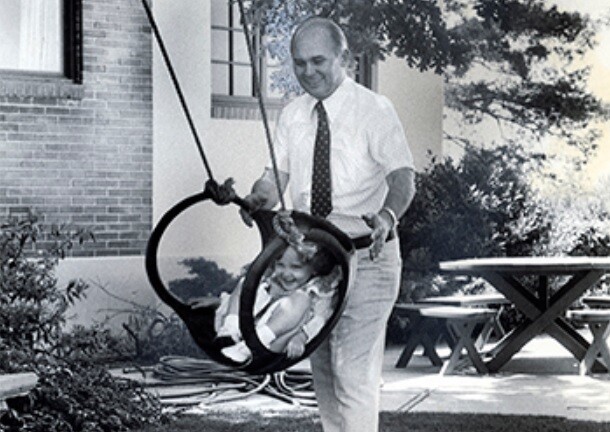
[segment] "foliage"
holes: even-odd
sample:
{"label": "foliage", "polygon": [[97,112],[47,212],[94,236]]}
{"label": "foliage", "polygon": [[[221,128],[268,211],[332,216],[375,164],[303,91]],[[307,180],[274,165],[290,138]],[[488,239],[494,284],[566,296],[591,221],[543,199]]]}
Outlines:
{"label": "foliage", "polygon": [[529,177],[527,165],[533,162],[517,146],[511,148],[501,147],[490,150],[469,148],[460,162],[456,164],[450,159],[439,161],[433,158],[429,167],[417,176],[417,193],[400,227],[401,248],[404,261],[402,299],[408,301],[433,294],[442,295],[455,293],[458,289],[463,292],[478,292],[484,287],[477,281],[453,283],[437,274],[437,265],[439,261],[482,256],[504,256],[571,255],[610,256],[610,213],[601,193],[562,195],[558,193],[545,196],[533,187]]}
{"label": "foliage", "polygon": [[0,432],[62,432],[66,431],[99,432],[110,432],[130,430],[147,424],[167,422],[167,416],[162,414],[159,401],[144,390],[142,386],[136,382],[115,378],[104,368],[87,362],[72,362],[66,363],[61,361],[55,364],[39,367],[37,371],[39,379],[37,387],[26,396],[7,400],[10,410],[0,417]]}
{"label": "foliage", "polygon": [[[489,150],[470,147],[457,165],[450,159],[439,161],[433,158],[429,167],[416,177],[417,193],[400,227],[401,250],[404,261],[402,300],[412,300],[434,293],[449,294],[457,288],[437,276],[436,268],[439,261],[478,256],[515,256],[535,254],[548,237],[549,228],[548,215],[536,205],[535,196],[523,171],[527,161],[522,150],[516,147],[500,147]],[[481,284],[476,284],[470,289],[476,291]]]}
{"label": "foliage", "polygon": [[164,313],[157,309],[142,307],[132,310],[127,321],[123,326],[127,337],[121,339],[122,343],[118,350],[123,353],[122,357],[138,364],[155,364],[162,356],[177,355],[191,357],[201,357],[205,355],[195,343],[183,321],[173,312]]}
{"label": "foliage", "polygon": [[[548,134],[561,136],[585,154],[594,150],[597,135],[588,128],[593,121],[607,119],[608,109],[585,88],[589,69],[575,67],[573,62],[593,46],[597,23],[580,14],[564,12],[542,0],[449,0],[442,3],[429,0],[353,0],[290,2],[279,0],[251,0],[248,4],[249,22],[260,23],[266,35],[266,45],[271,56],[283,65],[272,77],[272,85],[287,95],[296,94],[301,90],[290,75],[289,39],[292,28],[309,15],[327,16],[342,25],[353,53],[377,59],[390,55],[405,59],[408,65],[423,71],[430,70],[445,76],[445,98],[448,114],[461,119],[458,123],[471,131],[488,120],[495,121],[501,131],[514,129],[522,133],[524,142],[533,142]],[[446,133],[445,138],[461,143],[465,140],[481,140],[485,137],[469,136],[465,129]]]}
{"label": "foliage", "polygon": [[[0,340],[4,347],[0,355],[0,370],[14,371],[28,366],[24,359],[51,350],[60,339],[65,318],[65,313],[70,304],[83,297],[87,286],[82,280],[73,280],[63,289],[58,287],[54,269],[58,262],[75,243],[81,243],[92,234],[83,230],[71,231],[62,226],[43,227],[36,215],[31,213],[25,218],[12,217],[0,226]],[[38,239],[44,240],[49,249],[35,249]]]}
{"label": "foliage", "polygon": [[169,282],[168,287],[171,292],[183,301],[188,302],[196,298],[210,296],[217,297],[223,292],[232,291],[237,282],[237,278],[229,273],[224,269],[218,266],[217,262],[201,258],[194,258],[184,259],[181,263],[189,268],[188,273],[191,277],[173,280]]}
{"label": "foliage", "polygon": [[97,432],[126,430],[163,419],[159,402],[148,394],[137,384],[112,377],[103,367],[96,364],[101,352],[117,352],[116,339],[106,330],[96,327],[89,329],[77,326],[70,334],[64,331],[67,307],[83,296],[87,285],[81,280],[71,281],[65,289],[60,289],[54,272],[60,258],[64,257],[76,242],[80,243],[92,235],[85,230],[71,231],[66,226],[45,228],[31,212],[26,218],[12,217],[0,226],[0,342],[3,348],[0,352],[0,372],[12,372],[26,370],[34,371],[38,377],[38,384],[29,394],[7,399],[8,410],[0,415],[0,432],[25,431],[48,432],[80,431]]}
{"label": "foliage", "polygon": [[[467,148],[463,158],[456,164],[450,159],[439,160],[432,158],[430,166],[416,177],[417,191],[414,200],[399,227],[403,265],[402,285],[399,301],[407,302],[434,295],[451,295],[457,293],[480,293],[490,287],[480,279],[450,277],[439,274],[437,266],[439,261],[473,257],[502,256],[575,255],[610,256],[610,213],[601,190],[586,194],[573,192],[566,195],[553,191],[543,194],[533,186],[528,173],[545,159],[539,155],[539,162],[514,143],[511,147],[502,146],[494,149]],[[399,341],[408,323],[396,316],[392,316],[388,332],[389,341]],[[607,277],[592,290],[609,293],[609,278]],[[534,279],[525,278],[522,282],[527,285],[537,283]]]}

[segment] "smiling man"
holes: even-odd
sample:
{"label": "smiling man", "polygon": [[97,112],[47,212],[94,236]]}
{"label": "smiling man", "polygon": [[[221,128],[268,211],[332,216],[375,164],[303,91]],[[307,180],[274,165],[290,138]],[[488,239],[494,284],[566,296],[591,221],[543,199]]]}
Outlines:
{"label": "smiling man", "polygon": [[[284,107],[276,128],[275,149],[281,192],[289,185],[294,209],[331,221],[354,239],[357,256],[355,277],[347,297],[344,312],[328,338],[318,348],[311,357],[316,395],[325,432],[377,432],[378,426],[379,390],[387,321],[398,294],[401,270],[401,262],[395,226],[413,198],[414,190],[412,157],[398,116],[389,100],[359,85],[346,75],[349,57],[346,39],[340,27],[331,20],[316,17],[303,21],[292,35],[291,50],[295,75],[306,93]],[[273,169],[269,166],[245,199],[254,208],[273,208],[279,200]]]}

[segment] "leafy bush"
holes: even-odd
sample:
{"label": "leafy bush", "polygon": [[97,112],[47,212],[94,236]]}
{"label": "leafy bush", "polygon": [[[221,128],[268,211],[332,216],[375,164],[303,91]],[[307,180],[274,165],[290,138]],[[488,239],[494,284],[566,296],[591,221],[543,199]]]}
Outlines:
{"label": "leafy bush", "polygon": [[218,266],[216,262],[201,257],[195,258],[184,259],[181,263],[189,268],[188,274],[194,277],[178,279],[170,281],[168,285],[169,290],[183,301],[188,302],[198,297],[207,296],[217,297],[223,292],[229,292],[233,290],[237,283],[237,278],[229,273],[224,269]]}
{"label": "leafy bush", "polygon": [[[65,318],[65,313],[70,304],[84,296],[87,285],[81,280],[71,280],[65,288],[58,287],[54,269],[58,262],[76,242],[81,243],[92,234],[83,230],[71,231],[63,227],[53,226],[46,230],[41,224],[37,216],[31,213],[25,218],[12,217],[0,226],[0,341],[4,348],[0,353],[0,371],[10,372],[29,367],[26,359],[51,350],[61,337]],[[39,238],[47,245],[47,249],[35,249]]]}
{"label": "leafy bush", "polygon": [[[457,164],[449,159],[439,161],[433,157],[427,169],[416,177],[417,193],[399,228],[403,263],[402,285],[399,301],[407,302],[434,295],[451,295],[457,293],[478,293],[490,288],[483,280],[467,277],[444,276],[437,271],[439,261],[475,257],[561,255],[610,256],[610,213],[601,193],[584,194],[580,191],[566,189],[566,185],[558,184],[556,192],[543,194],[532,187],[531,168],[545,161],[523,151],[519,146],[513,144],[490,149],[468,147],[463,158]],[[393,314],[388,333],[389,341],[399,341],[408,323]],[[592,290],[604,293],[610,292],[610,278],[606,277]],[[521,281],[527,286],[537,282],[533,277]],[[551,280],[551,290],[560,281]]]}
{"label": "leafy bush", "polygon": [[[433,158],[429,167],[416,178],[416,195],[400,226],[400,236],[402,255],[404,260],[401,296],[401,301],[409,301],[433,294],[453,294],[464,284],[455,284],[439,276],[437,270],[438,262],[445,260],[487,256],[517,256],[532,255],[547,240],[550,227],[547,213],[536,204],[536,199],[523,170],[524,165],[531,160],[517,147],[502,146],[492,149],[468,148],[463,158],[456,164],[450,159],[439,161]],[[466,288],[476,292],[481,289],[481,283]]]}
{"label": "leafy bush", "polygon": [[10,409],[0,417],[0,431],[13,432],[19,431],[48,432],[80,431],[85,432],[108,432],[123,431],[140,427],[146,424],[156,424],[167,421],[167,416],[162,414],[160,402],[145,391],[142,385],[132,381],[115,378],[100,366],[85,362],[61,363],[36,368],[39,380],[35,389],[24,397],[9,399],[7,403]]}
{"label": "leafy bush", "polygon": [[122,353],[121,358],[135,363],[139,365],[157,363],[162,356],[175,355],[193,357],[205,357],[203,351],[196,345],[185,324],[174,312],[165,313],[158,309],[142,307],[137,307],[130,311],[127,321],[123,325],[125,333],[119,340],[116,351]]}
{"label": "leafy bush", "polygon": [[141,385],[111,376],[104,367],[93,362],[105,350],[118,352],[117,341],[105,329],[77,327],[71,334],[63,331],[68,306],[83,296],[87,285],[81,280],[70,281],[64,289],[59,288],[54,272],[57,263],[76,242],[81,242],[92,235],[84,230],[71,231],[64,227],[43,227],[35,215],[30,214],[25,218],[12,217],[0,226],[0,342],[3,348],[0,352],[0,372],[33,371],[38,375],[38,384],[28,395],[7,399],[8,410],[0,415],[0,432],[22,431],[51,432],[77,431],[90,432],[123,431],[163,419],[159,401],[145,392]]}

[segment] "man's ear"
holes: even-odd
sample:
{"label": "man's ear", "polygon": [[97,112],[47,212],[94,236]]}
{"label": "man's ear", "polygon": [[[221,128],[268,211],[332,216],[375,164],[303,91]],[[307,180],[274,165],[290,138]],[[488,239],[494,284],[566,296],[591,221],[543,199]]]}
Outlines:
{"label": "man's ear", "polygon": [[341,65],[344,67],[348,67],[350,64],[351,53],[350,53],[349,49],[343,49],[343,50],[341,53]]}

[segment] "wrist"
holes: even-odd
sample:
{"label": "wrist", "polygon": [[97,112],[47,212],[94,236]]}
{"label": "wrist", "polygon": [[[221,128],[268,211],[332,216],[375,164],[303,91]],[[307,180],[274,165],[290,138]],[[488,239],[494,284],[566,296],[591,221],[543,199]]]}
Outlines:
{"label": "wrist", "polygon": [[388,230],[391,231],[398,225],[398,219],[395,212],[389,207],[385,206],[378,212],[378,214],[383,220],[387,222],[388,226]]}

